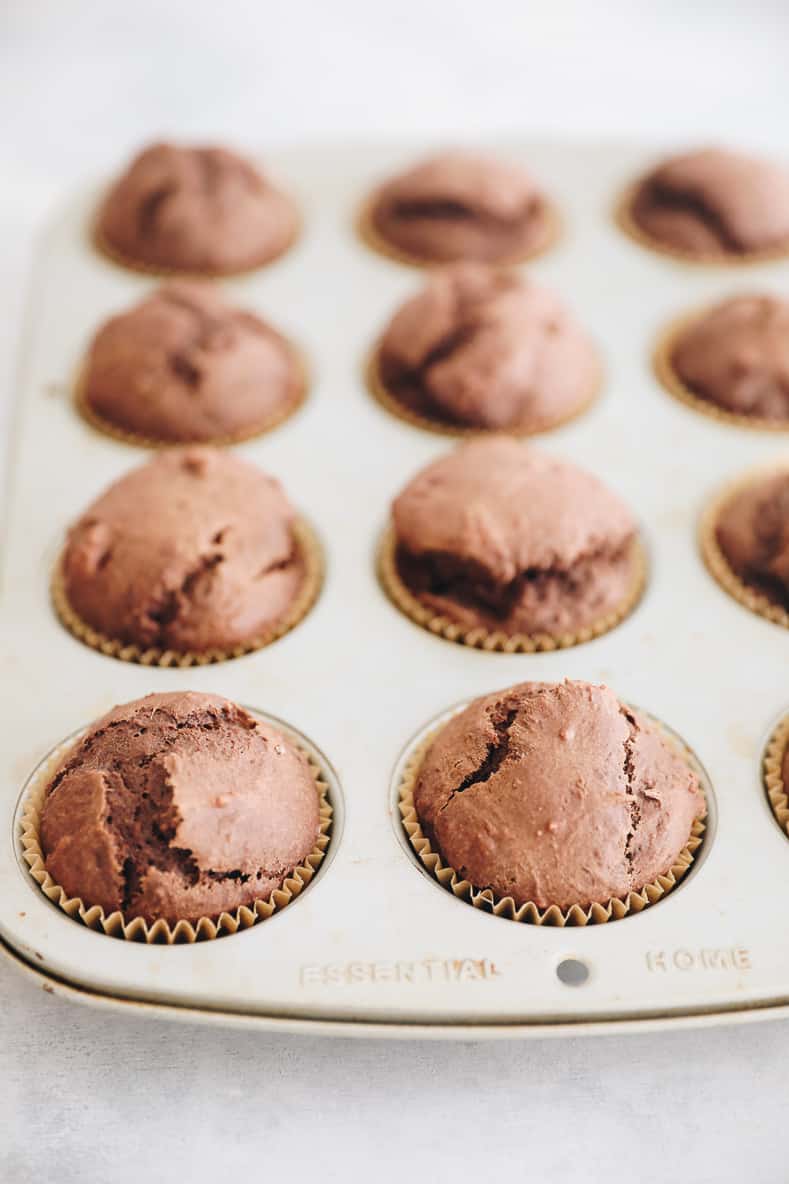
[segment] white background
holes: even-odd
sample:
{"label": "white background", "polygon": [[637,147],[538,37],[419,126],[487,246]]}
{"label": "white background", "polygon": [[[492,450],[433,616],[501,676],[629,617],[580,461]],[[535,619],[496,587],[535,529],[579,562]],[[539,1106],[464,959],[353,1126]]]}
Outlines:
{"label": "white background", "polygon": [[[30,253],[36,230],[61,196],[85,174],[114,168],[134,147],[155,135],[223,137],[251,146],[329,137],[470,138],[508,131],[641,137],[678,145],[713,138],[760,146],[789,156],[789,5],[778,3],[565,3],[337,0],[242,3],[5,0],[0,6],[0,138],[4,157],[0,201],[0,425],[13,396],[13,363]],[[557,1182],[661,1182],[678,1176],[695,1183],[751,1180],[763,1184],[789,1180],[783,1149],[789,1055],[789,1023],[773,1023],[699,1032],[498,1044],[398,1044],[274,1037],[104,1015],[50,997],[0,960],[0,1182],[54,1179],[60,1184],[305,1174],[347,1180],[373,1173],[381,1181],[450,1173]]]}

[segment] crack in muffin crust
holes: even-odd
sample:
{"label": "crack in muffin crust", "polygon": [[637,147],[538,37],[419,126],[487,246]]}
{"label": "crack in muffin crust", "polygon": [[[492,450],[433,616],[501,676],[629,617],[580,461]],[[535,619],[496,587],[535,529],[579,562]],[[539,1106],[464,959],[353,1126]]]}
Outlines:
{"label": "crack in muffin crust", "polygon": [[789,250],[789,171],[777,162],[710,146],[665,160],[635,183],[620,219],[625,229],[650,247],[698,261],[727,261],[777,257]]}
{"label": "crack in muffin crust", "polygon": [[230,275],[263,265],[282,253],[295,239],[298,221],[293,203],[245,158],[223,147],[186,147],[168,143],[154,143],[139,153],[109,189],[97,213],[94,234],[98,246],[126,266],[148,270],[189,274]]}
{"label": "crack in muffin crust", "polygon": [[625,782],[625,791],[629,800],[628,805],[630,816],[630,827],[625,838],[625,848],[624,852],[629,871],[632,877],[634,870],[634,858],[632,848],[641,819],[641,810],[637,800],[634,782],[636,776],[634,750],[635,737],[639,729],[637,722],[632,712],[624,707],[620,707],[620,711],[628,727],[628,733],[623,743],[623,771]]}
{"label": "crack in muffin crust", "polygon": [[412,802],[421,831],[452,872],[479,892],[488,890],[501,900],[511,897],[517,908],[530,902],[538,908],[584,909],[642,892],[677,865],[707,808],[697,775],[659,728],[617,699],[607,687],[568,681],[561,684],[527,683],[478,699],[452,717],[430,740],[413,775]]}
{"label": "crack in muffin crust", "polygon": [[377,346],[373,383],[407,412],[450,427],[534,432],[546,429],[573,416],[593,397],[599,378],[599,362],[594,345],[574,317],[554,294],[512,273],[468,261],[434,270],[423,289],[404,303],[394,315]]}
{"label": "crack in muffin crust", "polygon": [[236,456],[216,449],[195,446],[165,451],[113,484],[70,530],[61,563],[64,596],[74,614],[102,636],[126,645],[198,653],[250,644],[287,619],[311,580],[298,535],[296,515],[279,483]]}
{"label": "crack in muffin crust", "polygon": [[[640,199],[640,203],[647,207],[654,201],[658,202],[663,209],[688,214],[695,217],[718,241],[722,250],[734,252],[742,249],[741,245],[735,240],[718,211],[710,201],[706,201],[690,190],[674,190],[655,182],[651,187],[646,185]],[[640,205],[637,197],[635,212],[638,217]]]}
{"label": "crack in muffin crust", "polygon": [[469,628],[480,627],[509,634],[562,636],[592,627],[618,610],[631,597],[637,564],[635,523],[626,505],[591,475],[501,436],[464,445],[420,471],[393,502],[395,576],[420,608]]}
{"label": "crack in muffin crust", "polygon": [[527,172],[513,163],[454,149],[424,160],[380,186],[368,204],[365,217],[372,229],[372,245],[413,262],[428,263],[466,259],[499,262],[525,258],[546,246],[554,230],[550,205]]}
{"label": "crack in muffin crust", "polygon": [[782,470],[755,476],[733,492],[718,510],[714,530],[716,541],[730,569],[744,585],[762,596],[777,609],[789,610],[789,472]]}
{"label": "crack in muffin crust", "polygon": [[475,785],[489,781],[507,759],[510,747],[510,730],[517,715],[517,707],[507,708],[505,704],[501,704],[488,711],[496,738],[489,743],[484,759],[477,769],[467,775],[459,785],[452,790],[446,802],[440,808],[439,812],[446,810],[456,796]]}
{"label": "crack in muffin crust", "polygon": [[157,694],[115,709],[89,731],[66,758],[50,782],[41,816],[41,838],[47,869],[68,894],[132,918],[194,921],[269,896],[315,847],[319,829],[319,804],[315,781],[305,759],[283,734],[225,699],[190,693]]}
{"label": "crack in muffin crust", "polygon": [[304,367],[294,347],[281,333],[256,315],[225,302],[219,287],[205,281],[193,280],[166,283],[133,306],[110,317],[95,333],[82,366],[77,401],[84,415],[104,430],[157,444],[203,443],[252,435],[292,414],[302,401],[306,387]]}

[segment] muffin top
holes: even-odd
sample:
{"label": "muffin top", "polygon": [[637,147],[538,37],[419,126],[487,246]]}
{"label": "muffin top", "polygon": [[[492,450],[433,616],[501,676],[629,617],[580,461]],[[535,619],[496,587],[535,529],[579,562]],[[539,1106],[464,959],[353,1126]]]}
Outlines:
{"label": "muffin top", "polygon": [[690,256],[735,256],[789,245],[789,171],[772,162],[716,148],[709,148],[669,159],[646,176],[638,186],[631,209],[634,220],[647,235],[656,241]]}
{"label": "muffin top", "polygon": [[243,436],[262,428],[293,407],[300,397],[302,378],[294,352],[282,336],[253,314],[225,304],[218,288],[201,280],[167,283],[131,309],[110,319],[100,328],[91,345],[84,368],[81,395],[91,411],[117,428],[153,440],[168,443],[206,441]]}
{"label": "muffin top", "polygon": [[393,514],[398,541],[412,554],[447,553],[475,563],[497,581],[508,583],[525,570],[566,568],[603,547],[617,550],[634,534],[635,522],[626,505],[598,479],[571,464],[545,455],[505,436],[466,443],[423,469],[394,501]]}
{"label": "muffin top", "polygon": [[474,263],[459,263],[433,273],[422,291],[405,303],[391,321],[380,342],[379,363],[384,386],[416,410],[449,423],[492,429],[538,430],[566,418],[588,398],[594,387],[598,369],[595,349],[586,334],[554,294],[517,276]]}
{"label": "muffin top", "polygon": [[259,266],[281,254],[293,241],[298,221],[292,201],[275,187],[245,158],[223,147],[186,147],[157,142],[141,152],[108,192],[99,210],[96,229],[99,243],[123,261],[157,270],[205,274],[230,274]]}
{"label": "muffin top", "polygon": [[690,324],[675,342],[670,360],[675,373],[694,394],[732,413],[772,420],[789,420],[789,301],[771,295],[757,296],[747,295],[732,298],[719,304]]}
{"label": "muffin top", "polygon": [[526,683],[477,699],[443,727],[426,752],[414,790],[414,804],[423,829],[448,865],[478,888],[490,887],[498,897],[512,897],[518,905],[532,901],[540,907],[600,904],[639,890],[669,870],[689,839],[693,821],[704,813],[704,797],[695,774],[657,727],[622,703],[607,687],[567,681],[562,684]]}
{"label": "muffin top", "polygon": [[197,921],[269,896],[314,848],[319,831],[319,799],[315,780],[305,757],[281,732],[223,697],[190,692],[156,693],[117,707],[95,723],[64,757],[49,785],[41,817],[40,836],[47,870],[69,897],[135,918]]}
{"label": "muffin top", "polygon": [[742,580],[764,594],[773,602],[789,609],[789,472],[780,472],[756,479],[733,495],[720,510],[716,525],[717,541],[730,566]]}
{"label": "muffin top", "polygon": [[518,165],[478,154],[456,150],[435,155],[383,184],[372,198],[371,219],[376,232],[391,246],[416,259],[428,263],[466,259],[492,262],[511,261],[543,248],[551,234],[551,222],[547,202],[529,174]]}
{"label": "muffin top", "polygon": [[636,526],[628,507],[592,475],[503,436],[470,442],[428,466],[410,482],[393,504],[395,563],[399,582],[417,602],[416,608],[398,593],[394,600],[421,624],[423,611],[467,630],[542,637],[547,635],[567,645],[583,640],[586,629],[595,634],[612,627],[635,602],[640,568],[634,543]]}
{"label": "muffin top", "polygon": [[295,514],[279,482],[234,455],[216,448],[169,449],[117,481],[88,508],[69,533],[62,561],[63,586],[71,608],[96,631],[137,646],[199,652],[249,643],[287,612],[304,579],[304,565],[292,530]]}

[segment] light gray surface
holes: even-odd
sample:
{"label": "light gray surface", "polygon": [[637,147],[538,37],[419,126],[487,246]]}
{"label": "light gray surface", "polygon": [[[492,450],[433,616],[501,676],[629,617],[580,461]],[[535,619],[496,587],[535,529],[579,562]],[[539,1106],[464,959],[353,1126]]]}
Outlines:
{"label": "light gray surface", "polygon": [[[205,1180],[253,1171],[261,1177],[315,1168],[322,1177],[352,1179],[373,1166],[380,1181],[456,1170],[468,1179],[485,1170],[553,1182],[621,1181],[780,1182],[789,1178],[783,1155],[789,1023],[700,1032],[487,1046],[390,1045],[260,1036],[103,1015],[48,997],[4,962],[0,965],[0,1180],[22,1184],[44,1178],[70,1181]],[[85,173],[108,167],[156,131],[226,135],[254,144],[325,135],[505,130],[641,134],[677,142],[718,135],[786,150],[785,121],[789,92],[785,62],[789,22],[784,4],[642,3],[598,5],[502,3],[363,3],[307,4],[153,4],[16,2],[0,11],[0,134],[6,157],[0,196],[0,368],[4,411],[12,395],[11,364],[32,234],[56,198]]]}
{"label": "light gray surface", "polygon": [[767,1184],[787,1180],[782,1148],[789,1025],[769,1023],[719,1032],[499,1045],[445,1045],[273,1037],[114,1017],[52,999],[3,965],[0,984],[4,1000],[0,1036],[5,1050],[6,1120],[10,1137],[0,1142],[0,1171],[4,1184],[45,1178],[63,1184],[228,1180],[314,1173],[314,1180],[424,1181],[441,1178],[551,1182],[661,1184],[676,1178],[695,1184],[743,1181]]}

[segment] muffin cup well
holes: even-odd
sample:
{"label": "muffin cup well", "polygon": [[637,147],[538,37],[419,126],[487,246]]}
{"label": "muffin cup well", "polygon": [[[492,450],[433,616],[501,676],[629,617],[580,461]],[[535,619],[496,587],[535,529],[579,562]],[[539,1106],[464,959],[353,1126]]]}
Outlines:
{"label": "muffin cup well", "polygon": [[415,427],[450,437],[470,437],[504,434],[519,437],[532,436],[547,432],[573,421],[585,413],[595,401],[599,395],[603,380],[602,365],[598,363],[597,372],[589,390],[572,410],[537,427],[520,427],[516,425],[502,428],[489,428],[478,426],[455,424],[410,409],[384,383],[379,365],[380,347],[378,342],[365,364],[365,379],[367,388],[373,398],[391,414]]}
{"label": "muffin cup well", "polygon": [[232,445],[261,436],[280,426],[298,411],[306,400],[309,388],[309,371],[304,355],[285,338],[281,337],[292,359],[297,379],[286,403],[264,419],[234,433],[199,439],[164,439],[133,432],[113,423],[90,406],[85,393],[85,370],[81,369],[74,387],[74,403],[79,414],[90,426],[104,435],[134,446],[154,449],[189,445],[212,446]]}
{"label": "muffin cup well", "polygon": [[784,628],[789,628],[789,611],[772,601],[765,595],[743,581],[730,565],[717,540],[717,525],[720,514],[732,498],[755,481],[786,469],[787,465],[774,465],[756,470],[725,486],[713,499],[702,513],[699,526],[699,545],[702,557],[708,570],[722,589],[740,604],[754,613]]}
{"label": "muffin cup well", "polygon": [[234,270],[186,269],[151,264],[127,256],[108,242],[100,230],[98,213],[103,202],[99,202],[96,215],[89,227],[88,236],[91,244],[102,257],[125,270],[165,279],[189,279],[204,278],[219,279],[238,278],[253,274],[282,258],[300,239],[303,228],[302,216],[293,199],[289,197],[293,216],[293,224],[290,235],[280,250],[260,262]]}
{"label": "muffin cup well", "polygon": [[772,812],[781,829],[789,838],[789,788],[784,780],[782,768],[789,743],[789,715],[786,715],[774,730],[768,742],[763,759],[763,775],[765,788]]}
{"label": "muffin cup well", "polygon": [[675,370],[672,359],[673,352],[683,334],[706,315],[710,308],[705,308],[684,315],[671,322],[664,330],[658,339],[653,356],[653,368],[656,376],[666,391],[691,409],[721,423],[761,431],[784,432],[789,431],[789,418],[784,420],[770,419],[758,416],[750,416],[723,408],[693,392],[685,383]]}
{"label": "muffin cup well", "polygon": [[76,741],[72,740],[60,746],[36,773],[27,791],[21,815],[19,836],[23,858],[32,877],[46,897],[70,917],[91,929],[119,939],[154,944],[179,944],[210,940],[252,927],[283,909],[304,890],[319,869],[331,840],[333,810],[329,797],[329,786],[322,770],[311,754],[301,747],[292,733],[288,733],[291,740],[308,760],[319,798],[319,834],[312,851],[285,879],[281,887],[272,891],[268,899],[259,899],[213,918],[204,916],[195,921],[182,919],[173,924],[161,918],[150,923],[141,917],[127,920],[121,910],[107,914],[100,905],[89,906],[80,897],[70,897],[53,879],[46,868],[40,840],[40,820],[48,785],[58,765]]}
{"label": "muffin cup well", "polygon": [[637,605],[644,591],[647,568],[645,552],[638,538],[632,544],[632,573],[631,584],[626,595],[618,607],[591,625],[577,631],[557,634],[543,633],[526,634],[487,629],[483,626],[466,627],[446,616],[435,612],[421,603],[405,584],[399,574],[396,559],[396,537],[394,529],[391,525],[385,532],[379,548],[378,559],[379,580],[388,597],[401,612],[415,623],[430,632],[449,641],[486,651],[508,653],[531,653],[557,650],[585,643],[610,631],[625,619]]}
{"label": "muffin cup well", "polygon": [[705,825],[703,818],[694,821],[688,841],[676,858],[669,871],[637,892],[631,892],[625,897],[614,897],[604,903],[576,904],[564,908],[554,905],[542,908],[531,900],[518,905],[512,897],[499,897],[490,888],[478,889],[444,861],[423,831],[414,804],[414,790],[420,769],[429,747],[441,730],[440,727],[424,739],[411,754],[404,767],[398,789],[398,801],[403,829],[420,863],[442,887],[473,907],[516,922],[557,927],[607,923],[641,911],[660,900],[672,890],[687,873],[703,840]]}
{"label": "muffin cup well", "polygon": [[82,619],[72,606],[66,591],[61,558],[54,569],[51,585],[51,595],[53,606],[60,621],[79,641],[107,656],[147,666],[174,667],[182,668],[212,664],[240,657],[268,646],[296,627],[312,608],[320,592],[323,578],[323,555],[317,538],[304,519],[297,519],[293,525],[293,531],[304,565],[304,576],[300,590],[286,614],[279,620],[273,623],[258,637],[228,649],[214,648],[204,651],[180,651],[158,647],[147,648],[100,633]]}
{"label": "muffin cup well", "polygon": [[[355,220],[355,228],[358,236],[364,245],[378,254],[397,262],[408,266],[426,268],[446,265],[451,260],[431,260],[409,252],[389,242],[378,230],[374,222],[373,213],[377,200],[377,194],[373,193],[362,205]],[[562,237],[562,221],[557,208],[552,201],[542,198],[545,224],[541,240],[531,250],[518,252],[490,261],[497,266],[515,265],[537,258],[552,249]]]}
{"label": "muffin cup well", "polygon": [[646,175],[629,185],[618,198],[614,207],[614,220],[619,229],[641,246],[655,253],[692,265],[728,267],[780,260],[789,257],[789,242],[782,246],[750,251],[724,254],[716,253],[691,253],[664,243],[651,237],[640,225],[633,216],[634,202]]}

